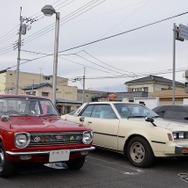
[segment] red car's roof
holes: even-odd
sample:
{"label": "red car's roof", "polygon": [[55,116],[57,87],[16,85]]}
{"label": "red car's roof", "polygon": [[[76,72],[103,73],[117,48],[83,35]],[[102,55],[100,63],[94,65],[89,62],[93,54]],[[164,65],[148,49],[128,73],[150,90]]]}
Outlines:
{"label": "red car's roof", "polygon": [[19,94],[0,94],[0,98],[3,97],[19,97],[17,98],[22,97],[35,98],[40,98],[44,99],[44,97],[35,96],[33,95]]}

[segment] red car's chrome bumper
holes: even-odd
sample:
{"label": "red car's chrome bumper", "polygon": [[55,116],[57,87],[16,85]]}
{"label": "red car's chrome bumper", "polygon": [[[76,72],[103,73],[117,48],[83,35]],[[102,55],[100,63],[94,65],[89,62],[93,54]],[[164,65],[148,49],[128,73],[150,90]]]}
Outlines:
{"label": "red car's chrome bumper", "polygon": [[[38,155],[43,154],[41,155],[45,154],[49,154],[50,152],[50,150],[46,151],[36,151],[22,152],[16,152],[6,151],[6,154],[13,156],[17,156],[20,155],[18,156],[23,155]],[[92,146],[88,148],[85,148],[71,149],[70,148],[70,153],[74,152],[78,152],[91,151],[95,149],[96,148]]]}

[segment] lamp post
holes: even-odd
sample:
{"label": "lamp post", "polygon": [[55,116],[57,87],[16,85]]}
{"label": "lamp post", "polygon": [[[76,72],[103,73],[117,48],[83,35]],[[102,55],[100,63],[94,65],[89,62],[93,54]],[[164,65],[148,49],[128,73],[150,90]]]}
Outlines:
{"label": "lamp post", "polygon": [[54,49],[54,54],[53,71],[53,75],[52,92],[52,101],[55,106],[56,103],[56,93],[57,79],[57,75],[58,59],[58,54],[59,38],[59,33],[60,17],[60,13],[55,11],[55,9],[50,5],[45,5],[41,10],[45,16],[52,16],[55,12],[56,16],[55,32]]}

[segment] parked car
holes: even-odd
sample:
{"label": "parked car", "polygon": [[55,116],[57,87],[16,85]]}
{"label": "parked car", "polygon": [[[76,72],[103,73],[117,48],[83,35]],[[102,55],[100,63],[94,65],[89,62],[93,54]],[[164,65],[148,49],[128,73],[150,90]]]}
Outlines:
{"label": "parked car", "polygon": [[153,111],[154,111],[162,118],[172,120],[179,121],[183,122],[188,123],[188,105],[160,105],[162,106],[158,106],[153,109]]}
{"label": "parked car", "polygon": [[91,128],[79,124],[63,121],[52,103],[49,99],[27,95],[0,95],[0,114],[1,118],[0,123],[0,177],[7,177],[13,174],[15,169],[13,164],[24,163],[52,163],[61,161],[65,161],[68,167],[75,169],[81,168],[84,164],[85,158],[89,151],[93,150],[92,142],[93,134]]}
{"label": "parked car", "polygon": [[73,115],[68,114],[61,116],[64,120],[82,123],[92,129],[94,134],[93,145],[103,148],[115,151],[123,154],[127,156],[131,164],[137,167],[147,167],[151,165],[156,157],[163,157],[188,156],[188,126],[183,123],[178,123],[172,122],[158,118],[158,115],[153,111],[149,109],[145,106],[141,104],[118,102],[90,102],[92,103],[85,104],[77,110],[77,112]]}

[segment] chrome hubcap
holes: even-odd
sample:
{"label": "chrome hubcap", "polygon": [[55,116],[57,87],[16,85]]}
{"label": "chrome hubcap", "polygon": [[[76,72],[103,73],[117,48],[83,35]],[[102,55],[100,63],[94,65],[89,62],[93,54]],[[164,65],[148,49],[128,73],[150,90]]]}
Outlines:
{"label": "chrome hubcap", "polygon": [[135,163],[141,163],[145,158],[145,150],[142,144],[138,142],[134,142],[136,143],[133,143],[130,149],[130,155],[132,159]]}
{"label": "chrome hubcap", "polygon": [[3,150],[0,148],[0,172],[3,171],[4,166],[5,162],[5,158]]}

